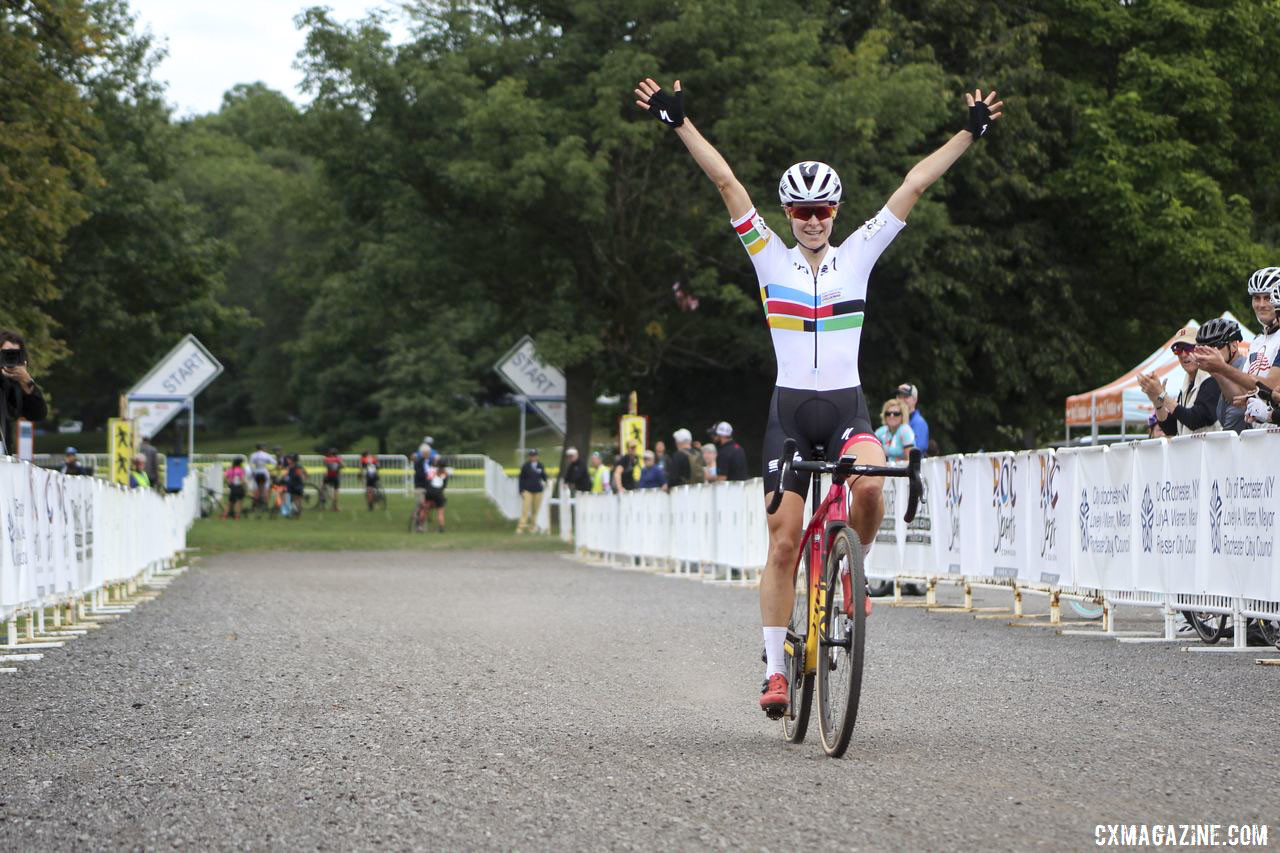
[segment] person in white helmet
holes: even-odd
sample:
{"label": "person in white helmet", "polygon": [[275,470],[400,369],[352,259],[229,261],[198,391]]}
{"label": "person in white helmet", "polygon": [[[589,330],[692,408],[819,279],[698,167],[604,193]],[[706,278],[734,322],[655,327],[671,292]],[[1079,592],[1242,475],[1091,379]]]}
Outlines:
{"label": "person in white helmet", "polygon": [[1236,406],[1245,406],[1246,422],[1251,426],[1262,426],[1272,422],[1273,408],[1270,402],[1256,395],[1258,382],[1273,390],[1280,386],[1280,317],[1277,313],[1280,302],[1280,267],[1259,268],[1250,276],[1247,286],[1255,316],[1263,329],[1253,340],[1243,369],[1231,365],[1216,348],[1198,345],[1194,351],[1197,365],[1216,379],[1224,397],[1233,401]]}
{"label": "person in white helmet", "polygon": [[[1001,116],[1003,102],[979,90],[964,95],[969,114],[966,127],[913,167],[879,211],[840,245],[832,245],[831,236],[842,198],[842,185],[834,168],[819,161],[803,161],[788,167],[779,182],[779,200],[788,217],[796,245],[790,248],[769,228],[727,162],[684,114],[683,92],[679,80],[669,93],[648,77],[635,89],[636,105],[673,130],[723,197],[734,229],[755,266],[779,370],[763,447],[764,495],[773,493],[779,474],[779,458],[785,438],[794,438],[805,458],[820,443],[832,462],[848,451],[864,464],[884,465],[886,454],[873,432],[858,370],[858,356],[869,274],[878,257],[900,231],[916,202]],[[760,705],[770,717],[782,716],[789,705],[783,646],[795,595],[793,571],[800,541],[809,474],[792,474],[779,511],[768,517],[770,546],[759,593],[766,655],[766,675]],[[871,545],[884,513],[880,478],[860,478],[852,484],[851,523],[865,547]]]}

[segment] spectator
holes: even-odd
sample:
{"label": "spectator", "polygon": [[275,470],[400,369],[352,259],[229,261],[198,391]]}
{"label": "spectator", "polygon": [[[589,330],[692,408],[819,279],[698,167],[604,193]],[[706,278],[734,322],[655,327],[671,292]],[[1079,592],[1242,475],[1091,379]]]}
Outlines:
{"label": "spectator", "polygon": [[338,511],[338,496],[340,488],[340,477],[343,467],[342,460],[336,448],[331,447],[323,460],[324,468],[323,492],[326,501],[331,501],[333,511]]}
{"label": "spectator", "polygon": [[1148,427],[1148,438],[1155,438],[1164,437],[1165,435],[1156,416],[1153,414],[1148,417],[1147,425]]}
{"label": "spectator", "polygon": [[431,463],[427,473],[427,486],[425,497],[429,507],[434,505],[436,512],[437,529],[440,534],[445,532],[444,508],[447,502],[444,493],[449,477],[449,472],[441,455],[437,454],[435,461]]}
{"label": "spectator", "polygon": [[565,467],[561,473],[562,495],[567,488],[569,494],[590,492],[592,488],[591,475],[586,466],[580,458],[577,449],[569,446],[565,451]]}
{"label": "spectator", "polygon": [[254,495],[255,502],[262,502],[265,498],[265,494],[270,478],[269,469],[277,464],[277,459],[265,450],[265,444],[258,443],[255,450],[249,457],[249,464],[255,490]]}
{"label": "spectator", "polygon": [[[1204,347],[1214,350],[1224,363],[1243,372],[1246,361],[1239,351],[1242,340],[1242,330],[1235,320],[1223,317],[1209,320],[1197,330],[1196,364],[1204,369],[1200,353]],[[1219,385],[1219,400],[1216,411],[1216,419],[1221,428],[1239,433],[1248,428],[1244,406],[1233,405],[1230,395],[1222,392],[1222,383],[1217,376],[1210,374],[1210,379]]]}
{"label": "spectator", "polygon": [[908,424],[904,423],[907,406],[905,400],[901,395],[886,401],[882,406],[881,412],[882,426],[876,429],[875,434],[885,449],[887,459],[891,462],[902,462],[911,448],[916,446],[916,438],[912,429]]}
{"label": "spectator", "polygon": [[64,456],[64,462],[60,469],[61,473],[68,475],[82,475],[87,472],[80,465],[78,459],[77,452],[75,447],[67,447]]}
{"label": "spectator", "polygon": [[0,330],[0,392],[3,396],[3,403],[0,407],[0,454],[16,454],[15,425],[18,418],[24,418],[33,422],[41,422],[47,416],[47,406],[41,390],[31,377],[28,367],[28,358],[24,338],[14,330]]}
{"label": "spectator", "polygon": [[138,449],[146,459],[145,469],[152,487],[162,491],[159,479],[158,460],[159,455],[157,450],[148,438],[143,438]]}
{"label": "spectator", "polygon": [[423,440],[419,447],[418,451],[428,463],[433,462],[439,454],[434,448],[434,438],[430,436],[424,436]]}
{"label": "spectator", "polygon": [[591,481],[591,494],[610,494],[609,469],[603,465],[601,454],[597,451],[593,451],[589,461],[589,466]]}
{"label": "spectator", "polygon": [[226,519],[229,515],[237,521],[240,517],[240,507],[246,495],[246,487],[248,480],[248,476],[244,466],[244,457],[236,456],[224,475],[224,480],[228,487],[228,506],[221,518]]}
{"label": "spectator", "polygon": [[717,446],[713,443],[708,443],[701,446],[701,453],[703,460],[705,481],[708,483],[714,483],[719,479],[717,471]]}
{"label": "spectator", "polygon": [[149,490],[152,486],[145,470],[146,458],[142,453],[134,454],[132,468],[130,473],[128,485],[130,489],[138,489]]}
{"label": "spectator", "polygon": [[647,449],[644,453],[644,466],[636,486],[637,489],[646,489],[659,488],[666,492],[667,488],[666,474],[658,464],[655,451]]}
{"label": "spectator", "polygon": [[731,425],[723,420],[714,427],[715,440],[718,445],[717,452],[717,471],[715,479],[723,481],[742,481],[748,479],[746,454],[740,444],[733,439],[733,431]]}
{"label": "spectator", "polygon": [[692,446],[692,437],[689,430],[681,428],[672,433],[676,444],[676,451],[672,456],[667,470],[669,487],[706,483],[705,464],[701,452]]}
{"label": "spectator", "polygon": [[290,507],[288,515],[292,517],[300,517],[302,509],[302,499],[307,476],[305,471],[296,454],[290,457],[285,479],[285,487],[287,498],[287,503]]}
{"label": "spectator", "polygon": [[521,468],[518,480],[522,503],[522,509],[516,532],[518,534],[524,534],[526,527],[531,531],[537,530],[537,516],[540,508],[547,479],[545,468],[539,460],[539,451],[532,447],[528,452],[528,459]]}
{"label": "spectator", "polygon": [[909,426],[915,439],[914,444],[924,455],[930,452],[930,431],[927,421],[918,409],[918,400],[919,394],[917,386],[908,383],[904,383],[897,388],[896,396],[906,404],[907,410],[903,417],[904,423]]}
{"label": "spectator", "polygon": [[1162,430],[1168,436],[1209,431],[1214,429],[1217,422],[1218,403],[1221,396],[1217,381],[1211,378],[1209,372],[1199,369],[1196,352],[1196,335],[1190,327],[1183,327],[1175,337],[1171,346],[1185,373],[1182,391],[1178,394],[1175,405],[1169,399],[1162,382],[1155,374],[1138,374],[1139,385],[1151,402]]}
{"label": "spectator", "polygon": [[666,477],[670,472],[670,457],[667,455],[665,441],[659,440],[655,443],[654,450],[656,463]]}
{"label": "spectator", "polygon": [[379,484],[379,479],[378,457],[366,449],[361,454],[359,463],[364,475],[366,490],[366,501],[368,510],[372,511],[376,502],[377,492]]}
{"label": "spectator", "polygon": [[636,486],[641,471],[641,460],[636,442],[632,441],[627,443],[627,453],[619,455],[614,464],[612,476],[612,482],[615,493],[620,494],[633,490]]}

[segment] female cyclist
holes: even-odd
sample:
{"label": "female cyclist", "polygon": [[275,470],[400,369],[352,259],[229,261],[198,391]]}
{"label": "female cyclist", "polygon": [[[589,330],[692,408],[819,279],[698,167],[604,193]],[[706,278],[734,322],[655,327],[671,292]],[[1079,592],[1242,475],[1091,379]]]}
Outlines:
{"label": "female cyclist", "polygon": [[[797,245],[790,249],[768,227],[726,161],[685,116],[680,81],[667,93],[648,77],[635,89],[636,105],[673,130],[722,195],[734,229],[755,266],[779,369],[763,449],[764,495],[772,493],[777,482],[780,451],[787,436],[797,440],[801,456],[808,456],[814,444],[823,444],[828,461],[850,452],[863,464],[884,465],[886,454],[873,432],[858,372],[858,355],[869,272],[878,257],[898,233],[917,200],[1002,114],[995,92],[964,94],[969,111],[967,127],[913,167],[883,208],[838,247],[829,243],[842,196],[841,182],[830,165],[806,160],[787,168],[779,183],[779,196]],[[792,474],[779,510],[768,518],[770,546],[759,595],[767,665],[761,706],[770,717],[780,716],[789,705],[783,645],[794,601],[794,566],[799,547],[808,475]],[[863,477],[852,484],[851,524],[868,548],[884,515],[880,479]]]}

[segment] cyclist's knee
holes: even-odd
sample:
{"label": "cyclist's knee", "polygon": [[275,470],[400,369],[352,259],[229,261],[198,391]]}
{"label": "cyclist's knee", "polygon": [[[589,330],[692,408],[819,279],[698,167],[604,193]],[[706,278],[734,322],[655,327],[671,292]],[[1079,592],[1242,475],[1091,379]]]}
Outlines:
{"label": "cyclist's knee", "polygon": [[883,482],[882,478],[863,477],[853,484],[851,499],[857,511],[862,512],[883,512]]}

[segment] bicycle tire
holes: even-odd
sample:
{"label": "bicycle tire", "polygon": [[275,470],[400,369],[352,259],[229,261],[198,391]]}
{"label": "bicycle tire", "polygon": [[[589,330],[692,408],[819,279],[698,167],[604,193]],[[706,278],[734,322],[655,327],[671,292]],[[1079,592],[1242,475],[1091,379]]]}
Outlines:
{"label": "bicycle tire", "polygon": [[[866,585],[862,546],[852,530],[846,527],[835,534],[827,557],[824,576],[823,605],[819,623],[819,657],[817,669],[817,686],[820,729],[824,751],[833,758],[840,758],[847,749],[856,721],[864,665]],[[845,609],[846,594],[840,573],[846,568],[850,578],[850,608]]]}
{"label": "bicycle tire", "polygon": [[1227,614],[1219,614],[1204,612],[1184,611],[1184,614],[1204,643],[1210,645],[1215,644],[1222,639],[1226,631],[1226,623],[1229,617]]}
{"label": "bicycle tire", "polygon": [[1269,645],[1273,645],[1280,649],[1280,621],[1260,619],[1257,622],[1258,628],[1264,641]]}
{"label": "bicycle tire", "polygon": [[1100,604],[1095,604],[1091,602],[1082,602],[1069,598],[1068,603],[1077,615],[1083,618],[1092,620],[1101,619],[1103,615],[1103,606]]}
{"label": "bicycle tire", "polygon": [[799,648],[799,655],[784,651],[790,694],[788,711],[782,715],[783,738],[786,742],[799,744],[805,739],[811,711],[814,687],[814,675],[806,673],[805,643],[808,633],[809,611],[809,579],[810,549],[804,545],[802,559],[796,573],[796,594],[791,620],[791,626],[788,633],[796,638],[787,640],[793,650]]}
{"label": "bicycle tire", "polygon": [[323,507],[324,503],[323,496],[319,487],[312,483],[308,482],[303,484],[303,491],[301,499],[301,504],[303,509],[314,509],[318,506]]}
{"label": "bicycle tire", "polygon": [[223,513],[224,509],[220,501],[216,495],[211,492],[206,492],[202,497],[201,505],[202,513],[202,517],[208,518],[216,516],[220,518]]}

